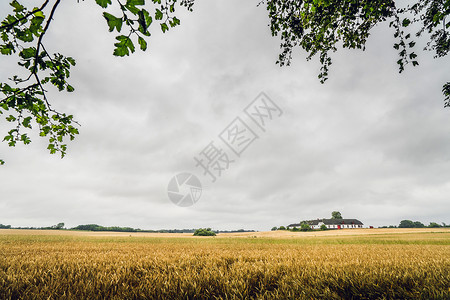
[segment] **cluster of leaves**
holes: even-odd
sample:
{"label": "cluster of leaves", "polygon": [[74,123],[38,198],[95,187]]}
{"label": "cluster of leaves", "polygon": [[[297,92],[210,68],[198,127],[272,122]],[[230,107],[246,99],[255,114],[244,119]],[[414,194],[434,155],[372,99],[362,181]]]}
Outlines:
{"label": "cluster of leaves", "polygon": [[[72,141],[79,132],[74,126],[73,116],[54,110],[47,99],[45,85],[52,85],[60,91],[73,92],[74,88],[66,81],[70,74],[70,68],[75,65],[75,59],[57,53],[51,54],[44,48],[43,39],[60,0],[56,0],[47,18],[44,14],[44,10],[50,1],[45,1],[42,6],[29,10],[16,0],[9,3],[13,8],[13,13],[8,15],[0,24],[0,54],[5,55],[17,55],[19,65],[26,69],[27,77],[20,77],[16,75],[9,79],[11,83],[0,83],[0,115],[4,116],[7,121],[16,124],[3,139],[13,148],[18,141],[28,145],[31,141],[28,133],[23,131],[32,128],[33,120],[39,129],[39,136],[48,137],[48,150],[53,154],[59,152],[63,158],[66,152],[67,146],[64,142],[64,138],[69,137]],[[5,163],[0,160],[1,165]]]}
{"label": "cluster of leaves", "polygon": [[200,228],[196,230],[195,231],[193,235],[196,236],[216,236],[216,233],[209,228]]}
{"label": "cluster of leaves", "polygon": [[[73,115],[61,113],[52,108],[47,97],[47,86],[54,86],[60,91],[74,92],[74,87],[67,82],[71,67],[75,65],[75,60],[59,53],[51,54],[45,48],[43,38],[53,19],[56,9],[62,0],[42,0],[43,4],[30,10],[15,0],[10,3],[13,9],[13,13],[8,15],[0,24],[0,54],[5,55],[16,55],[19,65],[26,70],[25,77],[15,75],[10,78],[8,82],[0,82],[0,115],[5,115],[6,121],[16,124],[3,139],[12,147],[16,146],[17,142],[30,143],[31,139],[24,130],[32,129],[35,123],[39,129],[39,136],[48,137],[49,143],[47,147],[51,154],[60,153],[62,158],[66,154],[67,146],[64,142],[67,136],[72,141],[79,132],[76,127],[78,123],[73,119]],[[145,51],[148,47],[146,38],[150,36],[149,28],[154,20],[159,21],[160,28],[164,32],[180,24],[180,20],[173,15],[178,0],[151,0],[155,12],[151,13],[143,7],[147,2],[143,0],[115,0],[120,8],[122,15],[116,16],[107,12],[103,13],[110,31],[122,32],[124,25],[129,29],[127,34],[118,34],[113,55],[122,57],[135,52],[135,42],[131,39],[135,37],[141,50]],[[179,4],[192,11],[194,0],[179,0]],[[112,4],[112,0],[94,0],[98,5],[105,9]],[[4,160],[0,160],[0,164],[4,164]],[[44,14],[49,11],[48,17]]]}
{"label": "cluster of leaves", "polygon": [[328,78],[329,66],[333,63],[328,53],[337,51],[338,43],[342,42],[343,48],[364,49],[371,28],[380,22],[385,20],[393,15],[395,9],[394,0],[356,1],[358,0],[348,1],[313,0],[302,1],[293,0],[267,0],[267,9],[269,13],[272,35],[276,36],[281,35],[281,45],[282,51],[277,62],[282,66],[290,64],[292,57],[292,51],[294,47],[299,46],[309,53],[307,60],[318,54],[322,65],[319,78],[323,84]]}
{"label": "cluster of leaves", "polygon": [[[153,24],[153,20],[159,21],[160,30],[164,33],[173,27],[180,25],[180,21],[174,14],[177,0],[165,0],[163,4],[161,0],[151,0],[156,6],[153,14],[141,6],[146,5],[145,0],[127,0],[124,5],[120,0],[116,0],[122,13],[120,17],[104,11],[103,15],[108,25],[110,32],[116,31],[121,33],[123,25],[127,26],[129,30],[127,35],[121,34],[116,36],[115,51],[112,53],[116,56],[125,56],[135,52],[135,46],[131,37],[134,36],[136,38],[140,48],[144,52],[147,48],[147,42],[145,38],[150,36],[149,27]],[[185,7],[191,12],[194,0],[181,0],[180,5]],[[112,3],[111,0],[95,0],[97,4],[106,9]]]}
{"label": "cluster of leaves", "polygon": [[[412,50],[416,43],[407,31],[407,27],[411,28],[412,24],[416,23],[420,24],[420,30],[414,35],[419,38],[424,33],[430,34],[428,45],[424,50],[434,50],[437,58],[447,55],[450,48],[450,39],[448,31],[450,27],[450,22],[445,23],[445,19],[450,13],[450,0],[422,0],[403,8],[397,8],[394,0],[352,0],[348,1],[328,0],[267,0],[260,3],[267,2],[267,9],[269,13],[272,36],[280,36],[282,51],[277,62],[281,66],[290,64],[293,50],[297,46],[303,48],[308,54],[307,61],[317,54],[322,66],[318,76],[322,84],[328,79],[329,68],[332,63],[330,53],[335,52],[340,45],[344,48],[365,50],[365,45],[372,28],[379,23],[390,19],[390,25],[394,30],[394,36],[397,40],[393,47],[400,52],[398,63],[400,73],[404,70],[405,65],[411,62],[413,66],[418,66],[417,55]],[[443,88],[445,102],[444,106],[450,106],[450,85],[448,81]]]}

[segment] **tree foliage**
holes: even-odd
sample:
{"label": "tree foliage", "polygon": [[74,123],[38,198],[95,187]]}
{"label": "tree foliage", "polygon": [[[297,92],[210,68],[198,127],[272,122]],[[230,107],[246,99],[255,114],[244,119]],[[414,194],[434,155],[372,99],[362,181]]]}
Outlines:
{"label": "tree foliage", "polygon": [[196,236],[216,236],[216,233],[209,228],[200,228],[196,230],[193,235]]}
{"label": "tree foliage", "polygon": [[[393,46],[399,53],[398,66],[401,73],[407,64],[418,65],[417,55],[414,50],[417,38],[425,37],[428,42],[425,49],[435,52],[435,58],[446,56],[450,48],[450,37],[448,31],[450,24],[446,18],[450,12],[450,0],[417,0],[406,7],[397,7],[395,0],[352,0],[348,1],[326,0],[263,0],[259,4],[265,4],[268,12],[272,35],[281,37],[281,51],[277,63],[282,66],[291,64],[293,48],[300,47],[308,53],[307,61],[317,55],[322,66],[318,77],[323,84],[327,79],[332,61],[331,56],[339,47],[364,50],[372,28],[381,22],[388,21],[396,41]],[[57,52],[52,53],[44,43],[44,38],[51,24],[61,0],[41,0],[42,5],[28,9],[17,0],[10,1],[12,11],[0,24],[0,54],[7,56],[14,57],[25,75],[12,75],[8,81],[0,82],[0,115],[13,125],[3,140],[13,147],[19,142],[30,144],[29,130],[37,127],[40,136],[48,139],[48,149],[51,154],[58,153],[64,158],[67,149],[66,138],[73,140],[79,133],[79,125],[74,119],[73,115],[56,110],[47,97],[47,91],[54,87],[59,91],[73,92],[74,88],[68,81],[71,69],[76,64],[75,59]],[[151,35],[150,29],[155,26],[163,32],[181,24],[180,20],[174,14],[177,7],[184,7],[191,11],[195,0],[92,0],[104,9],[103,16],[109,31],[117,33],[113,55],[122,57],[135,53],[137,45],[144,52],[148,47],[148,39]],[[444,106],[450,107],[450,82],[443,84]],[[417,24],[420,30],[411,32],[414,28],[413,24]],[[116,13],[112,13],[111,6],[117,6]]]}
{"label": "tree foliage", "polygon": [[312,230],[310,226],[307,222],[302,222],[300,227],[300,231],[308,231]]}
{"label": "tree foliage", "polygon": [[429,222],[431,223],[427,226],[430,228],[438,228],[443,226],[435,222]]}
{"label": "tree foliage", "polygon": [[424,228],[426,227],[423,223],[419,221],[414,221],[416,222],[409,220],[402,220],[399,225],[398,228]]}
{"label": "tree foliage", "polygon": [[333,210],[331,219],[343,219],[341,213],[338,211],[334,211]]}
{"label": "tree foliage", "polygon": [[[3,140],[7,142],[10,147],[14,147],[19,142],[29,144],[31,140],[27,132],[37,126],[40,136],[48,138],[48,149],[51,154],[60,153],[63,158],[67,149],[66,138],[73,140],[79,133],[78,124],[74,119],[73,115],[57,111],[51,104],[47,96],[48,90],[53,87],[59,91],[73,92],[74,88],[68,81],[71,69],[76,63],[74,58],[58,53],[51,53],[44,44],[44,38],[51,24],[61,0],[43,0],[41,6],[30,9],[21,4],[18,0],[13,0],[10,4],[12,11],[0,24],[0,54],[14,57],[26,75],[22,76],[12,75],[7,82],[0,82],[0,115],[13,125]],[[135,42],[143,52],[147,49],[147,38],[151,35],[149,29],[152,24],[158,24],[163,33],[171,28],[179,25],[180,21],[174,14],[177,3],[192,11],[193,0],[154,0],[148,1],[152,10],[144,9],[145,0],[94,0],[98,5],[105,9],[109,8],[113,3],[120,8],[121,15],[116,16],[106,11],[103,14],[110,32],[117,31],[115,47],[113,55],[118,56],[125,56],[135,52]],[[4,164],[4,160],[0,160],[0,164]]]}
{"label": "tree foliage", "polygon": [[[291,64],[293,49],[299,47],[308,52],[307,61],[318,55],[321,67],[318,77],[323,84],[328,79],[329,69],[332,63],[331,54],[340,48],[357,49],[364,50],[368,38],[373,27],[382,22],[388,21],[396,41],[393,47],[398,51],[399,57],[397,61],[399,72],[402,72],[407,64],[418,66],[417,55],[414,51],[416,43],[415,39],[425,36],[428,41],[425,50],[435,51],[435,58],[446,56],[450,48],[450,36],[448,31],[450,24],[446,18],[450,13],[450,0],[417,0],[405,7],[397,7],[395,0],[351,0],[347,1],[331,0],[267,0],[260,3],[266,3],[269,16],[272,35],[281,37],[281,51],[277,63],[282,66]],[[450,106],[450,81],[443,85],[443,93],[445,97],[444,106]],[[418,24],[419,31],[411,32],[414,24]]]}
{"label": "tree foliage", "polygon": [[107,227],[95,224],[87,224],[85,225],[79,225],[73,228],[70,229],[74,230],[91,231],[104,231],[123,232],[138,232],[142,231],[140,229],[136,229],[129,227],[121,227],[117,226]]}

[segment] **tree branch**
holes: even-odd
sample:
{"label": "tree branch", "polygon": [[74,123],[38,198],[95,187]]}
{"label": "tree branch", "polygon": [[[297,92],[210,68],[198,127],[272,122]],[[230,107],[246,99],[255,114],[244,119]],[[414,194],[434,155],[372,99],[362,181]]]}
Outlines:
{"label": "tree branch", "polygon": [[44,9],[50,1],[51,0],[46,0],[41,7],[37,9],[30,12],[23,17],[11,23],[6,25],[0,26],[0,31],[5,30],[5,29],[8,31],[12,28],[18,23],[26,19],[35,13]]}
{"label": "tree branch", "polygon": [[42,40],[52,20],[57,7],[59,4],[61,0],[56,0],[56,1],[52,8],[50,15],[44,28],[43,31],[39,37],[37,44],[36,51],[32,73],[36,74],[37,62],[39,56],[39,52],[42,42]]}

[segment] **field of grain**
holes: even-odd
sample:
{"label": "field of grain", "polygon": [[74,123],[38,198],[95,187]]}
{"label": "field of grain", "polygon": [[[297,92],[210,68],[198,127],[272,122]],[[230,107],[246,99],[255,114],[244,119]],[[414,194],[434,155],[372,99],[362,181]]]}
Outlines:
{"label": "field of grain", "polygon": [[372,234],[361,234],[356,231],[318,236],[272,237],[259,233],[242,236],[225,235],[216,237],[156,236],[107,236],[65,232],[34,232],[0,230],[0,299],[236,299],[446,299],[450,299],[450,231],[446,230],[401,232],[372,230]]}

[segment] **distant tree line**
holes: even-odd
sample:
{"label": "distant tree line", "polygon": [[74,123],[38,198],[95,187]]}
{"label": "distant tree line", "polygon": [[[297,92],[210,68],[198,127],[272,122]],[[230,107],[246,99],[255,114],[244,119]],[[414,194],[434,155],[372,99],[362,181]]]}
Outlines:
{"label": "distant tree line", "polygon": [[59,224],[48,227],[13,227],[10,225],[6,225],[0,224],[0,229],[19,229],[38,230],[59,230],[64,229],[65,224],[63,223],[57,223]]}
{"label": "distant tree line", "polygon": [[447,224],[443,222],[440,224],[436,222],[430,222],[427,226],[422,223],[423,222],[418,221],[406,220],[402,220],[399,224],[400,225],[396,226],[392,225],[379,227],[380,228],[435,228],[446,227],[450,227],[450,224]]}
{"label": "distant tree line", "polygon": [[[64,227],[66,223],[57,223],[59,224],[47,227],[13,227],[10,225],[6,225],[0,224],[0,229],[15,229],[38,230],[69,230],[92,231],[99,231],[122,232],[136,232],[159,233],[195,233],[197,229],[171,229],[149,230],[137,229],[130,227],[123,227],[115,226],[107,227],[96,224],[91,224],[79,225],[75,227],[66,229]],[[254,230],[237,229],[239,230],[214,230],[215,233],[225,233],[248,232],[256,232]],[[212,229],[206,228],[210,230]]]}

